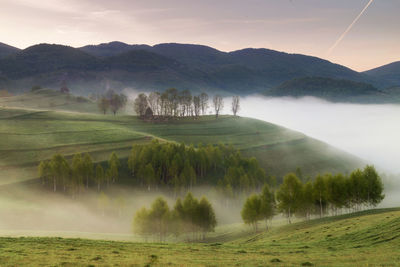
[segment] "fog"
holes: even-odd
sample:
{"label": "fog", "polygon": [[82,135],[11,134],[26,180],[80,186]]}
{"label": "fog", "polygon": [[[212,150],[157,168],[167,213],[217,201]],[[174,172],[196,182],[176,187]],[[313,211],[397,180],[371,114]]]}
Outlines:
{"label": "fog", "polygon": [[[377,105],[350,104],[340,103],[331,103],[320,99],[308,97],[299,99],[287,98],[267,98],[260,96],[250,96],[242,99],[241,104],[240,116],[251,117],[277,124],[303,133],[311,137],[318,139],[338,148],[364,159],[385,171],[396,173],[400,173],[400,105],[391,105],[387,104]],[[230,106],[230,102],[226,102],[225,106]]]}
{"label": "fog", "polygon": [[[64,195],[60,192],[54,193],[36,186],[9,185],[0,187],[0,236],[52,236],[63,237],[137,241],[144,241],[141,236],[133,234],[132,229],[133,218],[136,212],[143,207],[150,208],[152,203],[156,198],[162,196],[168,203],[171,210],[175,206],[176,196],[171,192],[139,190],[131,188],[121,188],[117,186],[108,189],[105,194],[91,191],[83,193],[79,198],[74,199],[70,196]],[[218,225],[231,224],[241,222],[240,211],[242,204],[242,200],[230,200],[229,209],[226,205],[228,201],[220,196],[214,188],[206,187],[198,187],[193,189],[193,194],[196,198],[207,197],[212,204],[217,217]],[[183,191],[180,197],[184,198]]]}

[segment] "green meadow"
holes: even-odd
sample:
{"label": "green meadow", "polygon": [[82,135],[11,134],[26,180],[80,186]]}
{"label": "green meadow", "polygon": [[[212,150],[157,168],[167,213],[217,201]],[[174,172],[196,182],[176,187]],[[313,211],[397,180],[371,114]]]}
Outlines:
{"label": "green meadow", "polygon": [[[39,237],[22,237],[18,238],[6,237],[0,238],[0,258],[1,266],[35,265],[52,266],[397,266],[400,261],[400,209],[383,209],[361,212],[352,214],[295,223],[290,225],[274,226],[270,231],[256,234],[247,232],[244,236],[237,233],[245,230],[243,226],[235,228],[231,231],[220,235],[216,234],[204,243],[141,243],[80,239]],[[227,241],[227,236],[232,236],[233,240]]]}
{"label": "green meadow", "polygon": [[228,116],[222,116],[216,120],[214,116],[204,116],[194,120],[190,118],[179,119],[168,122],[143,122],[135,116],[129,115],[125,112],[116,116],[99,114],[95,103],[88,100],[77,100],[75,96],[64,95],[57,92],[43,90],[38,92],[0,99],[0,184],[6,184],[34,179],[37,177],[37,166],[40,161],[49,158],[56,153],[60,153],[68,157],[75,153],[82,152],[89,152],[95,161],[103,161],[107,159],[112,151],[116,151],[121,158],[126,158],[133,144],[142,143],[147,143],[154,139],[171,142],[183,142],[188,145],[201,143],[206,144],[231,144],[242,151],[245,156],[255,156],[266,170],[268,175],[281,176],[300,167],[305,174],[310,175],[325,172],[345,172],[350,171],[355,167],[361,165],[359,160],[326,144],[294,131],[272,124],[254,119]]}

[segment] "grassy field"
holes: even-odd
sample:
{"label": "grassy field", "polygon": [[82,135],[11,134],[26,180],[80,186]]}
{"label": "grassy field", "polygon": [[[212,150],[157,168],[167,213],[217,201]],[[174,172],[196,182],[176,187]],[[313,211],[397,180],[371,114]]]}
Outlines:
{"label": "grassy field", "polygon": [[[68,157],[77,152],[89,152],[96,161],[106,160],[111,151],[116,151],[121,158],[127,157],[133,143],[148,143],[154,138],[162,141],[181,142],[188,144],[208,143],[215,144],[220,143],[231,144],[240,149],[247,156],[255,156],[266,170],[269,175],[281,176],[300,167],[307,174],[329,171],[333,172],[338,171],[346,172],[359,165],[359,161],[353,157],[316,140],[307,137],[302,134],[268,123],[253,119],[228,116],[222,116],[217,120],[212,116],[205,116],[197,120],[187,119],[182,119],[166,123],[157,123],[143,122],[134,116],[126,115],[104,115],[95,113],[95,104],[90,102],[78,103],[76,99],[67,101],[68,96],[53,92],[44,91],[10,98],[3,98],[0,103],[0,184],[5,184],[29,180],[37,176],[36,168],[39,161],[47,159],[56,153],[62,153]],[[55,105],[53,111],[47,104],[48,100],[42,100],[41,95],[60,105]],[[71,112],[76,109],[84,112]]]}
{"label": "grassy field", "polygon": [[248,234],[233,241],[224,242],[226,236],[216,236],[207,243],[139,243],[78,239],[21,237],[17,238],[6,237],[0,238],[0,266],[36,265],[49,266],[397,266],[400,261],[400,209],[385,209],[383,210],[374,210],[352,214],[320,219],[272,228],[269,232],[254,234]]}

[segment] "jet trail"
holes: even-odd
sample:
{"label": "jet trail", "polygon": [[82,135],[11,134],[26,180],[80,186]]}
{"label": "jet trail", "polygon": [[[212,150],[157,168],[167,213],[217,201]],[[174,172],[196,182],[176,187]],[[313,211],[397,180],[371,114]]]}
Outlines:
{"label": "jet trail", "polygon": [[329,56],[332,52],[337,46],[344,38],[347,34],[352,28],[355,24],[360,18],[363,14],[374,1],[375,0],[370,0],[366,6],[364,8],[354,20],[343,33],[337,40],[330,48],[327,53]]}

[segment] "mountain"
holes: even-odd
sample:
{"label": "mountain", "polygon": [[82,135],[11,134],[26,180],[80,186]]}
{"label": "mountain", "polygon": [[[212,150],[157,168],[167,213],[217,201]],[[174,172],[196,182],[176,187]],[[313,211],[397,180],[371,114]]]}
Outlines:
{"label": "mountain", "polygon": [[397,61],[377,68],[371,69],[373,70],[365,71],[364,74],[365,74],[375,78],[376,79],[384,80],[388,82],[390,86],[400,86],[400,61]]}
{"label": "mountain", "polygon": [[375,86],[382,87],[382,81],[367,74],[357,72],[345,67],[319,58],[296,54],[291,54],[265,49],[253,49],[249,48],[231,52],[223,52],[207,46],[200,45],[169,43],[152,46],[142,45],[130,45],[120,42],[111,43],[74,48],[66,46],[45,44],[36,45],[10,55],[0,60],[0,87],[7,87],[17,92],[26,90],[36,84],[46,87],[55,89],[59,88],[62,81],[67,82],[68,86],[73,92],[86,95],[91,92],[102,92],[111,85],[114,89],[134,88],[144,90],[161,90],[171,87],[196,91],[204,91],[219,92],[223,94],[238,94],[245,95],[255,93],[261,93],[276,87],[285,82],[293,79],[307,77],[321,77],[371,83]]}
{"label": "mountain", "polygon": [[0,59],[16,53],[21,49],[16,48],[0,42]]}
{"label": "mountain", "polygon": [[270,96],[278,96],[276,97],[288,96],[297,97],[312,96],[329,100],[340,101],[344,101],[356,98],[356,97],[375,96],[384,93],[370,84],[360,82],[356,82],[348,80],[319,77],[305,77],[301,78],[297,78],[286,82],[264,93]]}
{"label": "mountain", "polygon": [[79,48],[80,50],[98,57],[106,57],[115,56],[129,51],[138,49],[143,50],[145,50],[151,48],[150,46],[146,45],[129,45],[125,43],[121,42],[114,41],[114,42],[107,43],[103,43],[98,45],[89,45]]}

